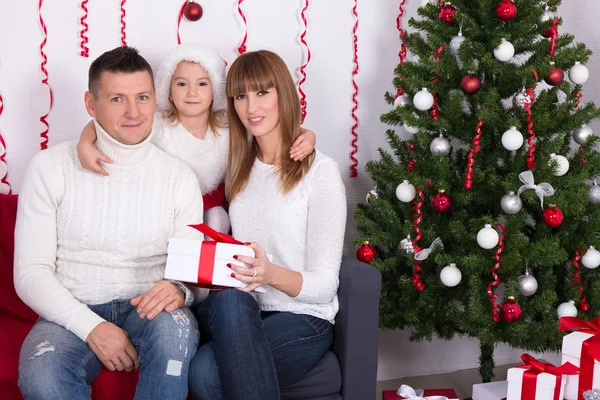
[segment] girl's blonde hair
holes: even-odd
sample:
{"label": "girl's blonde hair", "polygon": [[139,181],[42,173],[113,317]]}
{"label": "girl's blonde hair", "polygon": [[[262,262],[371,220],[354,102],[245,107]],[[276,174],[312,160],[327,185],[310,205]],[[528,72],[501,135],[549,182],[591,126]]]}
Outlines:
{"label": "girl's blonde hair", "polygon": [[279,124],[281,135],[281,149],[284,156],[276,171],[279,175],[281,191],[285,194],[289,193],[303,178],[310,168],[314,159],[314,152],[302,161],[295,161],[288,155],[293,144],[300,135],[301,113],[301,108],[295,85],[284,61],[275,53],[265,50],[249,52],[242,54],[233,62],[227,75],[225,92],[227,97],[227,115],[229,123],[229,153],[226,174],[226,196],[230,202],[246,186],[253,163],[260,154],[260,150],[256,139],[248,135],[245,127],[236,112],[234,106],[234,97],[247,92],[255,92],[275,88],[278,94]]}

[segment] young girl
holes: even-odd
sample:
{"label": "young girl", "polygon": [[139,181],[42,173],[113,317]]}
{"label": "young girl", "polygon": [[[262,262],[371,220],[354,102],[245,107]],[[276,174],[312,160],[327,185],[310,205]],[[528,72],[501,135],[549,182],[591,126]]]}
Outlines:
{"label": "young girl", "polygon": [[[226,210],[224,180],[229,148],[229,133],[226,120],[225,77],[225,62],[214,49],[199,45],[188,44],[175,47],[165,55],[156,73],[156,98],[158,112],[154,117],[152,141],[161,149],[185,162],[196,174],[203,195],[204,211],[204,222],[216,230],[227,233],[229,229],[229,220]],[[110,159],[95,148],[96,134],[92,120],[84,129],[78,147],[78,155],[83,168],[104,175],[109,175],[99,162],[111,163]],[[300,161],[313,152],[316,136],[310,131],[304,131],[291,148],[290,157],[295,161]]]}

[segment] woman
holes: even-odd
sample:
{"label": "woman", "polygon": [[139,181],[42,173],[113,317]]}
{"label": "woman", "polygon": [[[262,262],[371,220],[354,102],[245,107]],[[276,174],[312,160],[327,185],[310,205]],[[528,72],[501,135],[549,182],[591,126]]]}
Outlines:
{"label": "woman", "polygon": [[[190,367],[190,391],[196,399],[280,399],[279,389],[298,380],[315,365],[332,344],[334,319],[338,309],[337,293],[346,219],[345,190],[336,163],[316,150],[302,161],[295,161],[286,156],[300,132],[301,108],[294,83],[283,60],[274,53],[262,50],[243,54],[233,62],[227,76],[226,89],[230,135],[230,147],[226,177],[226,193],[230,203],[230,216],[233,234],[237,239],[256,241],[248,244],[255,252],[256,258],[238,256],[237,260],[253,266],[249,269],[230,264],[233,277],[250,285],[242,289],[230,289],[212,292],[196,311],[205,344],[199,349]],[[257,286],[265,286],[266,293],[250,294]]]}

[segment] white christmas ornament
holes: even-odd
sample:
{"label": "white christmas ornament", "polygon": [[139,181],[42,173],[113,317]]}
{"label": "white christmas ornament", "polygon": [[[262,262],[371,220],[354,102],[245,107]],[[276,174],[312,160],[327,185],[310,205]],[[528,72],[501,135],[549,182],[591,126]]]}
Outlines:
{"label": "white christmas ornament", "polygon": [[574,130],[573,133],[573,138],[577,144],[581,145],[585,145],[589,136],[593,134],[593,132],[591,128],[585,124],[584,124]]}
{"label": "white christmas ornament", "polygon": [[418,128],[409,126],[409,125],[404,124],[403,126],[407,133],[408,132],[410,134],[414,134],[418,132]]}
{"label": "white christmas ornament", "polygon": [[454,263],[452,263],[442,269],[440,273],[440,280],[444,285],[449,287],[453,287],[459,284],[461,280],[462,276],[461,272]]}
{"label": "white christmas ornament", "polygon": [[512,191],[502,197],[501,202],[501,207],[504,212],[508,214],[515,214],[519,212],[522,208],[522,202],[519,196]]}
{"label": "white christmas ornament", "polygon": [[414,186],[407,180],[403,180],[403,182],[397,186],[396,193],[397,198],[401,201],[406,203],[410,202],[415,198],[416,194],[416,190]]}
{"label": "white christmas ornament", "polygon": [[477,242],[479,246],[485,249],[492,249],[498,244],[499,240],[499,235],[497,231],[489,224],[485,224],[484,228],[479,231],[477,235]]}
{"label": "white christmas ornament", "polygon": [[500,45],[496,48],[495,48],[493,52],[496,59],[503,62],[509,61],[514,55],[515,53],[514,45],[503,38],[502,39]]}
{"label": "white christmas ornament", "polygon": [[589,269],[594,269],[600,266],[600,251],[597,250],[592,246],[591,245],[581,259],[581,262],[583,266]]}
{"label": "white christmas ornament", "polygon": [[559,305],[557,309],[557,313],[559,318],[567,316],[574,317],[576,317],[578,312],[574,301],[572,300],[567,301],[569,302],[565,302]]}
{"label": "white christmas ornament", "polygon": [[451,147],[449,141],[440,134],[440,136],[432,140],[430,144],[430,150],[432,154],[445,155],[450,153]]}
{"label": "white christmas ornament", "polygon": [[501,139],[502,144],[507,150],[514,151],[519,149],[523,145],[524,139],[522,134],[517,130],[515,126],[511,126],[509,130],[505,131]]}
{"label": "white christmas ornament", "polygon": [[541,24],[550,20],[554,17],[553,13],[550,11],[549,10],[547,6],[546,5],[544,13],[538,18],[538,23]]}
{"label": "white christmas ornament", "polygon": [[589,76],[589,71],[586,66],[577,61],[569,71],[569,80],[575,84],[583,84],[588,80]]}
{"label": "white christmas ornament", "polygon": [[588,189],[589,198],[589,202],[592,204],[600,204],[600,186],[597,185],[595,181]]}
{"label": "white christmas ornament", "polygon": [[422,88],[422,90],[416,93],[413,99],[413,105],[419,110],[424,111],[428,110],[432,107],[434,103],[434,99],[431,93],[426,88]]}
{"label": "white christmas ornament", "polygon": [[394,101],[394,107],[403,107],[406,105],[410,105],[413,103],[412,102],[409,96],[405,94],[403,94],[401,95],[396,97]]}
{"label": "white christmas ornament", "polygon": [[567,158],[561,155],[557,155],[553,153],[550,156],[549,166],[552,162],[556,162],[556,168],[554,172],[555,177],[556,176],[562,176],[566,174],[568,172],[569,168],[569,162]]}
{"label": "white christmas ornament", "polygon": [[452,38],[450,42],[450,49],[453,54],[458,55],[459,49],[465,39],[463,35],[462,36],[462,31],[459,31],[458,35]]}

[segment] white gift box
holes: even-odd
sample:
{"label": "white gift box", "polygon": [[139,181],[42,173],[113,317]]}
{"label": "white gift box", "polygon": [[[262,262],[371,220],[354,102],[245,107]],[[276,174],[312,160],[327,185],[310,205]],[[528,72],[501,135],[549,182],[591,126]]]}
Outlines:
{"label": "white gift box", "polygon": [[[525,368],[515,368],[517,367],[508,369],[507,374],[508,385],[507,400],[562,400],[567,375],[562,375],[561,377],[547,373],[539,373],[536,377],[536,384],[535,397],[531,398],[522,397],[522,391],[523,377],[527,369]],[[555,391],[559,380],[560,380],[560,389],[559,396],[555,398]]]}
{"label": "white gift box", "polygon": [[[579,332],[574,332],[565,336],[563,339],[561,354],[562,352],[562,363],[569,362],[581,368],[581,353],[584,342],[595,335]],[[579,381],[582,375],[580,370],[580,375],[572,375],[566,376],[566,384],[564,392],[564,400],[578,400]],[[584,391],[593,388],[600,388],[600,363],[596,360],[594,360],[593,373],[593,380],[591,388],[583,388]]]}
{"label": "white gift box", "polygon": [[472,400],[501,400],[507,396],[508,381],[496,381],[498,382],[493,382],[477,384],[473,384],[473,389]]}
{"label": "white gift box", "polygon": [[[248,268],[253,267],[233,258],[234,255],[256,257],[253,249],[247,246],[243,245],[176,238],[171,238],[169,242],[167,260],[164,278],[186,282],[197,286],[213,288],[234,287],[244,287],[248,285],[230,276],[233,270],[226,265],[229,263]],[[264,287],[257,287],[255,292],[265,292]]]}

